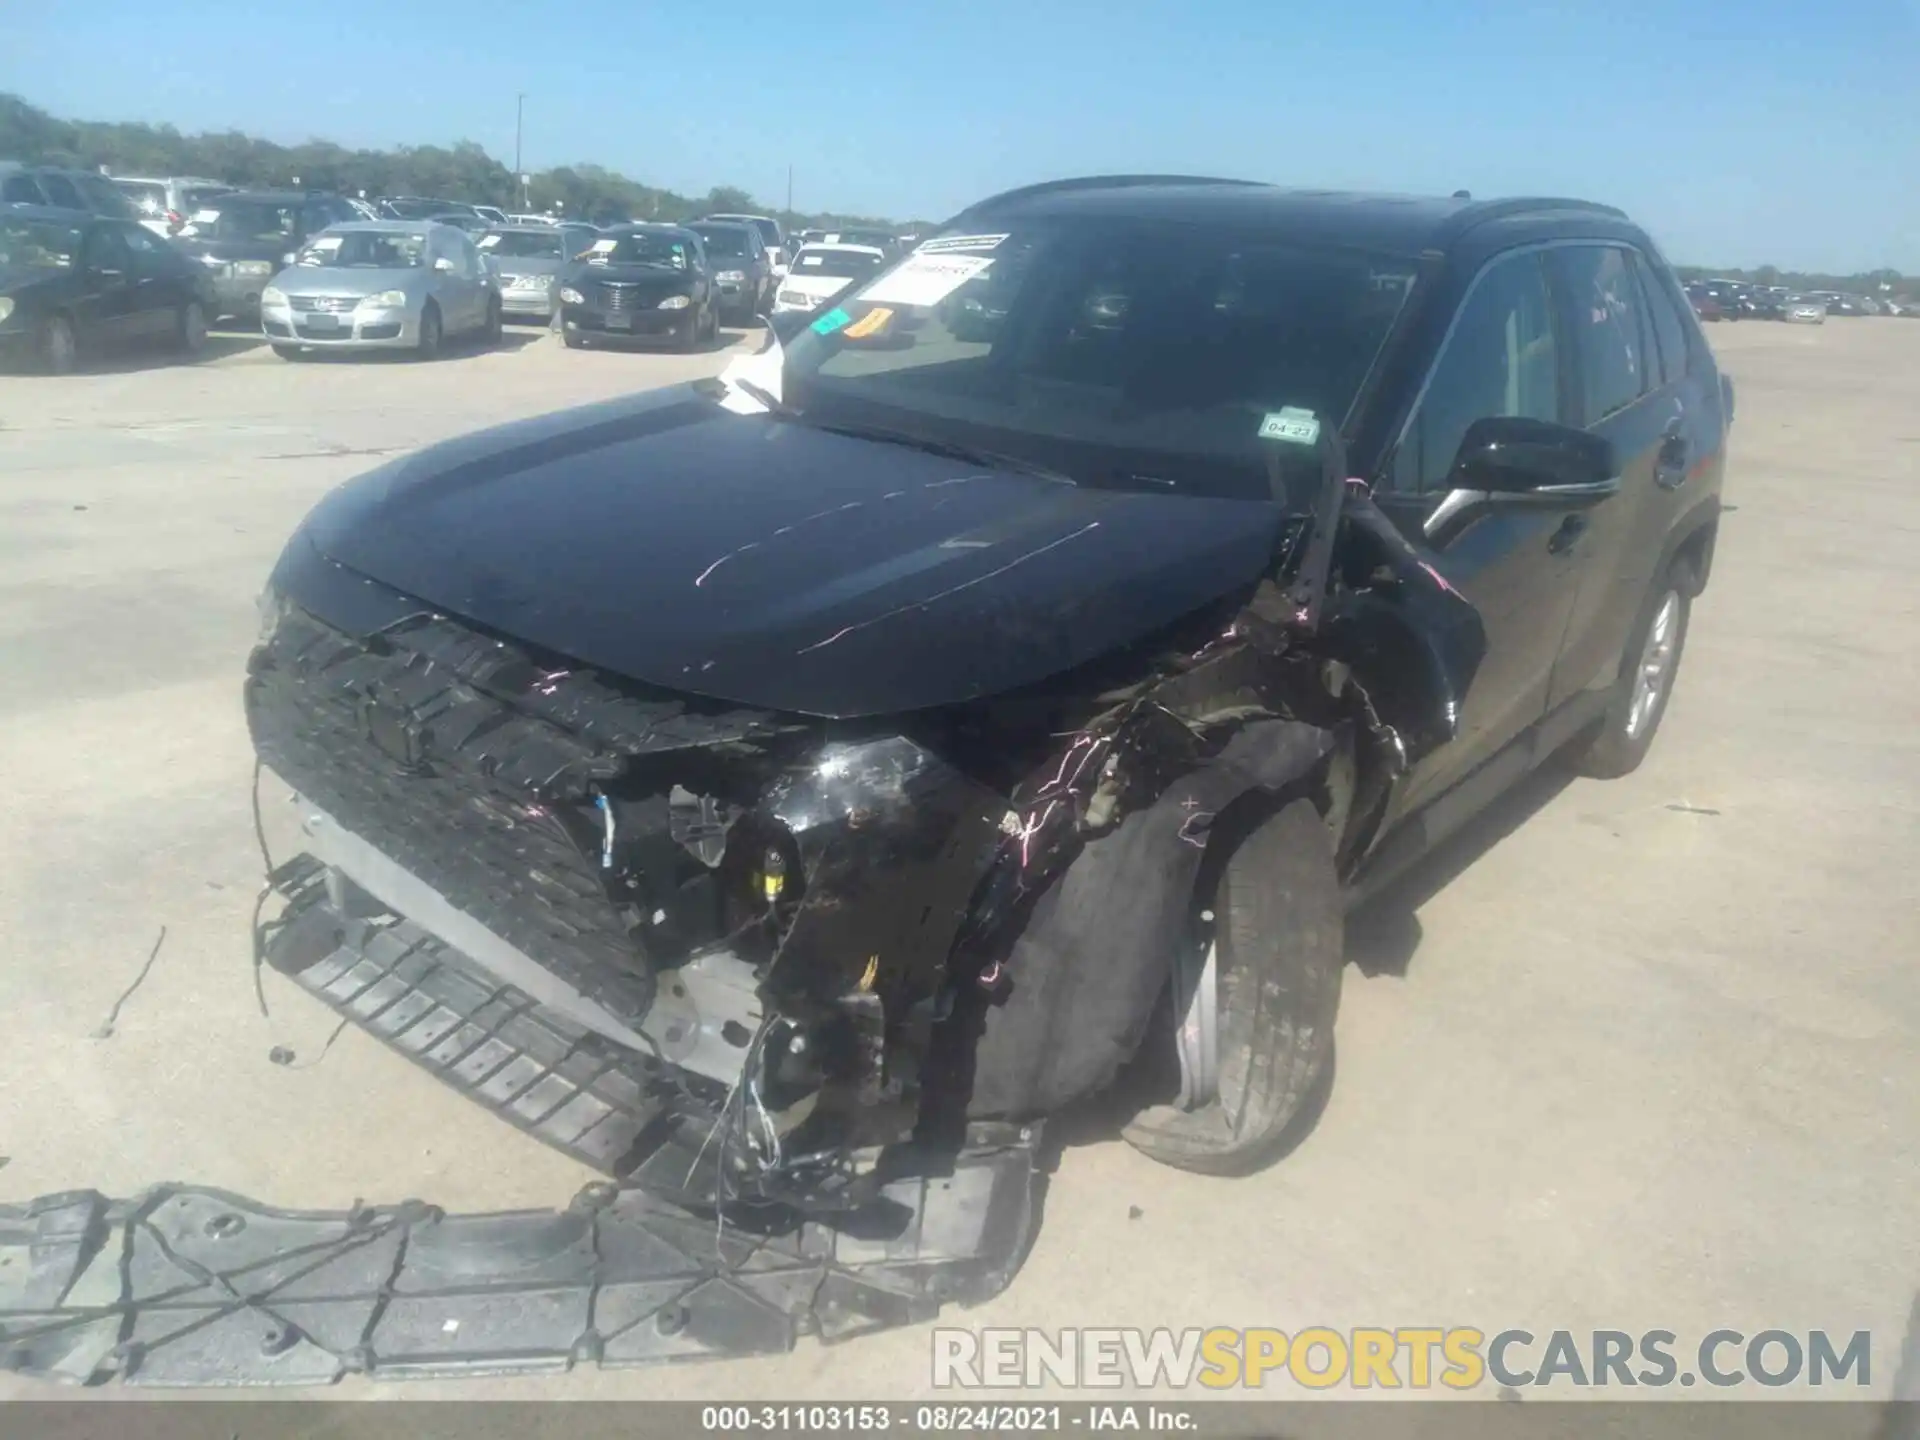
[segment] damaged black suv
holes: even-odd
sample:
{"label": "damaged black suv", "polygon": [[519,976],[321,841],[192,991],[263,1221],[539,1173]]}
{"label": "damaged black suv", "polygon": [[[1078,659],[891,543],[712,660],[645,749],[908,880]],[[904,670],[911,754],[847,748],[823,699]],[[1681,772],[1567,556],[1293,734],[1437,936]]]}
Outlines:
{"label": "damaged black suv", "polygon": [[259,759],[295,792],[301,850],[271,870],[285,907],[260,928],[262,958],[507,1119],[583,1160],[683,1199],[846,1213],[932,1155],[1032,1143],[1039,1120],[1121,1078],[1146,1077],[1127,1138],[1152,1156],[1199,1171],[1246,1171],[1277,1152],[1329,1068],[1346,910],[1550,755],[1602,776],[1632,770],[1653,741],[1713,554],[1732,392],[1656,247],[1617,210],[1563,199],[1474,202],[1306,193],[1220,180],[1120,176],[1041,185],[986,200],[828,310],[792,317],[721,377],[472,434],[390,463],[329,495],[290,541],[271,579],[245,697]]}

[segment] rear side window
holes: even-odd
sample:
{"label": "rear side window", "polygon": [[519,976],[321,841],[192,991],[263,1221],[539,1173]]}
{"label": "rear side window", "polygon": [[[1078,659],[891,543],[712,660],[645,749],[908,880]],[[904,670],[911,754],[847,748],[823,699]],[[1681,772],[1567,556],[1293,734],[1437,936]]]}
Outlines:
{"label": "rear side window", "polygon": [[1584,400],[1584,423],[1592,425],[1636,402],[1649,387],[1641,296],[1625,250],[1611,246],[1574,246],[1550,252],[1559,271],[1573,328],[1572,345],[1578,359]]}
{"label": "rear side window", "polygon": [[[1668,288],[1655,268],[1641,257],[1634,257],[1633,266],[1640,280],[1658,351],[1659,373],[1663,384],[1672,385],[1685,376],[1689,363],[1689,350],[1684,323]],[[1650,368],[1654,357],[1649,357]]]}
{"label": "rear side window", "polygon": [[41,187],[51,204],[76,209],[91,209],[82,199],[79,192],[66,177],[53,174],[44,174],[40,177]]}
{"label": "rear side window", "polygon": [[105,178],[97,175],[77,177],[74,183],[82,196],[85,206],[99,214],[132,220],[138,218],[138,208]]}
{"label": "rear side window", "polygon": [[1486,417],[1520,417],[1551,422],[1563,421],[1560,399],[1560,355],[1549,290],[1539,253],[1526,253],[1498,261],[1479,278],[1457,317],[1395,462],[1394,487],[1405,492],[1422,493],[1445,489],[1461,443],[1473,422]]}
{"label": "rear side window", "polygon": [[48,201],[33,178],[27,174],[15,173],[0,181],[0,202],[45,205]]}

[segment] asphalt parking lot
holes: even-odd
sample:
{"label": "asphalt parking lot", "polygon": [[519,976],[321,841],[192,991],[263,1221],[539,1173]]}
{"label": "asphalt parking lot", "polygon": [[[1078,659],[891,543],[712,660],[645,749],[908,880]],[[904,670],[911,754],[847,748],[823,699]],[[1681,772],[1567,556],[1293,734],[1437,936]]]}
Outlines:
{"label": "asphalt parking lot", "polygon": [[[1862,318],[1806,327],[1749,323],[1709,329],[1740,395],[1714,583],[1697,609],[1672,712],[1645,768],[1621,782],[1535,780],[1354,926],[1334,1094],[1316,1130],[1284,1164],[1249,1181],[1212,1181],[1155,1166],[1096,1125],[1082,1127],[1060,1161],[1035,1252],[1008,1292],[959,1323],[1060,1326],[1474,1325],[1481,1328],[1874,1331],[1873,1394],[1888,1394],[1920,1277],[1919,671],[1913,645],[1920,604],[1920,324]],[[165,1179],[216,1185],[292,1208],[421,1197],[454,1211],[562,1204],[589,1175],[471,1106],[355,1030],[323,1052],[332,1017],[269,973],[270,1020],[255,1010],[246,935],[259,869],[247,808],[251,758],[238,698],[259,586],[286,534],[324,490],[389,454],[490,423],[716,371],[727,356],[570,352],[542,332],[512,331],[504,348],[432,362],[286,364],[240,337],[216,337],[200,364],[131,366],[61,378],[0,377],[0,1142],[0,1200],[84,1186],[124,1195]],[[753,1363],[405,1387],[405,1395],[719,1398],[908,1397],[930,1390],[924,1327]],[[165,928],[165,942],[103,1039],[95,1034]],[[0,1378],[0,1397],[45,1392]]]}

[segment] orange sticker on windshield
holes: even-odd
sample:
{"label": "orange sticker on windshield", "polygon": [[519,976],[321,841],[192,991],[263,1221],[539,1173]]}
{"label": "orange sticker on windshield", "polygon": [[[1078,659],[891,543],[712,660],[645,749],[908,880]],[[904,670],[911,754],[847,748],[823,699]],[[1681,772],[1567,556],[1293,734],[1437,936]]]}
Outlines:
{"label": "orange sticker on windshield", "polygon": [[876,307],[856,323],[846,328],[842,333],[846,338],[857,339],[869,338],[883,332],[892,319],[894,313],[890,308]]}

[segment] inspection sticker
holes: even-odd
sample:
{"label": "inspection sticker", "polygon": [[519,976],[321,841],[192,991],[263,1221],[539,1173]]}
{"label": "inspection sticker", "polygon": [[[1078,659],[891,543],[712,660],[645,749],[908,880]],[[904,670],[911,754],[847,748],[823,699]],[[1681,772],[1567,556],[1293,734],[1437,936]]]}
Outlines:
{"label": "inspection sticker", "polygon": [[991,250],[997,247],[1011,236],[1004,234],[968,235],[937,238],[925,242],[916,247],[915,254],[935,254]]}
{"label": "inspection sticker", "polygon": [[1317,442],[1320,426],[1318,420],[1311,411],[1299,407],[1287,406],[1276,412],[1270,412],[1265,415],[1258,431],[1259,438],[1285,441],[1309,445]]}
{"label": "inspection sticker", "polygon": [[963,284],[985,272],[993,263],[991,258],[959,255],[924,255],[916,253],[861,293],[858,299],[895,305],[933,306]]}
{"label": "inspection sticker", "polygon": [[884,332],[893,317],[893,311],[885,307],[876,307],[856,323],[845,329],[845,336],[850,339],[858,339],[871,338]]}
{"label": "inspection sticker", "polygon": [[851,317],[844,309],[835,308],[811,323],[810,329],[815,333],[823,335],[831,334],[849,324]]}

